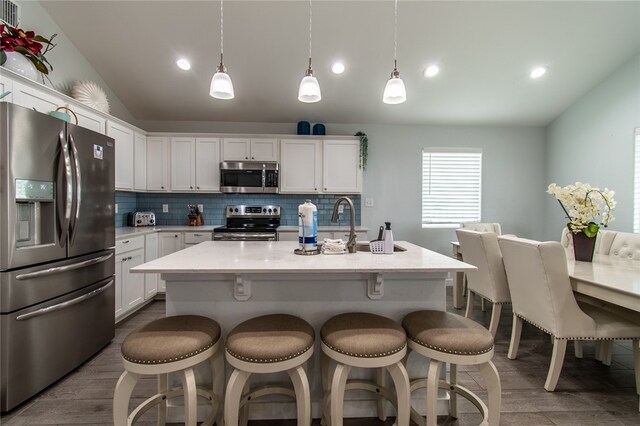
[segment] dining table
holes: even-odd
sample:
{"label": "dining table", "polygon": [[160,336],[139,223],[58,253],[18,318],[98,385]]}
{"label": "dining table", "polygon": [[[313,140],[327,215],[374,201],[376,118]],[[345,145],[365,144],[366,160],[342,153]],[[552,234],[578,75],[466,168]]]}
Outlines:
{"label": "dining table", "polygon": [[[595,254],[592,262],[575,261],[571,251],[567,249],[567,266],[572,288],[578,300],[596,304],[601,307],[610,311],[624,316],[640,323],[640,262],[636,260],[600,254]],[[463,290],[464,272],[455,272],[453,276],[453,307],[462,308],[464,299]],[[460,249],[460,243],[454,240],[452,247],[453,257],[458,260],[463,261],[463,254]]]}

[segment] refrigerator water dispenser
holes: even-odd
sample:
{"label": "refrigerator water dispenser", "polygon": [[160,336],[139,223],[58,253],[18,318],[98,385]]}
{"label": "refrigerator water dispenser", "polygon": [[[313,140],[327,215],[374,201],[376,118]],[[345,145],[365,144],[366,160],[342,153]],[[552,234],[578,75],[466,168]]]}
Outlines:
{"label": "refrigerator water dispenser", "polygon": [[53,182],[46,182],[20,179],[16,179],[16,226],[15,230],[16,248],[27,247],[55,243],[55,228],[53,224],[55,223],[54,196],[54,186]]}

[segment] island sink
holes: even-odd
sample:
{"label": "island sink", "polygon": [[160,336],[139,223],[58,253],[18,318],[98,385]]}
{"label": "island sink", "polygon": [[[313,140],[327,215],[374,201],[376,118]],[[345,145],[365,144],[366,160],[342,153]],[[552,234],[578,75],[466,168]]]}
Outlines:
{"label": "island sink", "polygon": [[[357,244],[355,249],[359,252],[371,252],[370,246],[367,242],[367,244]],[[394,252],[404,252],[408,250],[400,246],[394,244],[393,249]]]}

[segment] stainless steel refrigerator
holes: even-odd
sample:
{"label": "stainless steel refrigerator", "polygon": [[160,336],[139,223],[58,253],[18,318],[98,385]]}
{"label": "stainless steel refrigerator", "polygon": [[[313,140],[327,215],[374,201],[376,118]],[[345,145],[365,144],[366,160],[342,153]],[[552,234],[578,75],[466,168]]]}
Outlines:
{"label": "stainless steel refrigerator", "polygon": [[114,141],[106,136],[29,109],[7,103],[0,103],[0,398],[0,411],[7,412],[73,370],[109,343],[114,336],[114,245]]}

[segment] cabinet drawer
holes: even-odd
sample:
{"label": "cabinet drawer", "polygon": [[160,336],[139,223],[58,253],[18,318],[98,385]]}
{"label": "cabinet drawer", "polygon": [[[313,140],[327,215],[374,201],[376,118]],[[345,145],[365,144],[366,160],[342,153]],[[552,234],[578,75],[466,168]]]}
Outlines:
{"label": "cabinet drawer", "polygon": [[115,250],[117,254],[137,249],[144,248],[144,236],[137,236],[135,237],[125,238],[116,241],[116,246]]}
{"label": "cabinet drawer", "polygon": [[184,232],[184,244],[197,244],[206,241],[212,241],[212,232]]}

